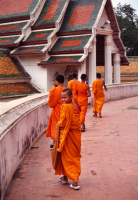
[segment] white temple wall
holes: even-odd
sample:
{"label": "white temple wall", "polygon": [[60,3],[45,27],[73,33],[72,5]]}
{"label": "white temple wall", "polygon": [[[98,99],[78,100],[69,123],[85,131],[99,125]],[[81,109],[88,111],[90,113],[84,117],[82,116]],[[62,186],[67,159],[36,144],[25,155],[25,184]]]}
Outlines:
{"label": "white temple wall", "polygon": [[[65,66],[61,65],[62,66],[49,66],[45,67],[47,68],[47,91],[50,91],[52,88],[52,82],[54,78],[56,72],[57,72],[62,75],[65,76],[65,72],[67,67],[65,64]],[[64,87],[66,87],[66,83],[64,83]]]}
{"label": "white temple wall", "polygon": [[31,82],[39,88],[43,92],[47,92],[47,69],[46,67],[38,66],[37,63],[41,61],[44,58],[41,56],[22,56],[18,57],[19,59],[19,60],[26,71],[30,76],[31,78]]}
{"label": "white temple wall", "polygon": [[[107,14],[105,9],[104,9],[101,17],[99,22],[97,26],[97,28],[100,28],[101,30],[101,26],[103,26],[105,22],[108,18]],[[104,31],[105,29],[112,30],[111,26],[109,25],[111,24],[107,24],[106,29],[105,27]]]}

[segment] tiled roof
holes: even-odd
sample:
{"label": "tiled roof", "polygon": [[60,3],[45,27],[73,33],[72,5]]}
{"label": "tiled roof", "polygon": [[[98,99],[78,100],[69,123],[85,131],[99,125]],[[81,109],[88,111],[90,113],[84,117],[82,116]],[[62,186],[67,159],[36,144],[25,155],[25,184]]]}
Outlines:
{"label": "tiled roof", "polygon": [[77,1],[70,1],[70,2],[67,9],[62,25],[60,29],[59,34],[63,33],[81,31],[92,31],[92,27],[94,24],[97,17],[102,4],[103,0],[79,0],[79,2]]}
{"label": "tiled roof", "polygon": [[14,84],[0,84],[0,98],[2,97],[17,96],[30,94],[35,93],[40,93],[33,87],[32,87],[30,83],[16,83]]}
{"label": "tiled roof", "polygon": [[47,26],[52,25],[53,28],[55,24],[55,23],[60,15],[63,8],[66,2],[66,0],[46,0],[45,4],[40,14],[40,15],[35,23],[32,28],[35,29],[35,27],[43,26]]}
{"label": "tiled roof", "polygon": [[0,53],[0,78],[19,78],[28,77],[28,73],[27,75],[26,73],[22,67],[17,59],[13,57],[14,58],[10,57],[10,53],[9,51],[1,50]]}
{"label": "tiled roof", "polygon": [[30,13],[33,11],[39,0],[21,0],[23,1],[15,0],[0,0],[0,22],[9,21],[13,21],[18,19],[19,18],[24,19],[22,18],[26,19],[29,19],[30,17]]}
{"label": "tiled roof", "polygon": [[75,55],[71,55],[67,56],[52,56],[46,61],[42,61],[37,65],[41,66],[54,65],[61,65],[66,64],[64,65],[68,64],[73,65],[77,64],[77,65],[79,64],[78,60],[80,59],[82,55],[77,56]]}
{"label": "tiled roof", "polygon": [[0,37],[0,47],[11,47],[16,46],[19,44],[15,44],[15,41],[20,37],[18,36],[12,36],[6,37],[8,36],[2,36],[4,37]]}
{"label": "tiled roof", "polygon": [[19,56],[34,55],[41,55],[45,54],[41,51],[45,46],[46,45],[41,45],[37,46],[39,45],[36,45],[32,46],[28,46],[22,47],[22,46],[17,49],[12,53],[11,52],[11,56]]}
{"label": "tiled roof", "polygon": [[35,43],[33,44],[37,43],[35,44],[40,43],[47,43],[47,37],[54,31],[52,30],[46,30],[42,31],[38,31],[32,32],[28,38],[26,38],[28,39],[24,41],[24,44],[31,43]]}
{"label": "tiled roof", "polygon": [[23,22],[17,23],[11,23],[13,24],[9,23],[5,24],[7,25],[0,24],[0,35],[4,35],[15,34],[13,35],[17,34],[21,34],[21,30],[27,23],[27,21]]}
{"label": "tiled roof", "polygon": [[76,51],[76,53],[78,52],[83,53],[84,49],[84,47],[87,43],[91,36],[92,35],[79,35],[81,36],[63,37],[59,38],[53,47],[50,51],[49,53],[51,54],[55,53],[54,54],[59,52],[62,53],[60,52]]}

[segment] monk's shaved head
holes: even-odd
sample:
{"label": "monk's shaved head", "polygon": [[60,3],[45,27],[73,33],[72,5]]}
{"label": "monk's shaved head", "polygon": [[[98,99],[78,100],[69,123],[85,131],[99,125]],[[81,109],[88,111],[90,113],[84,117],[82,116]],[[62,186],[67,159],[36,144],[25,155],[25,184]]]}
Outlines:
{"label": "monk's shaved head", "polygon": [[71,90],[67,88],[68,89],[65,89],[61,92],[63,93],[67,93],[67,94],[69,97],[72,96],[72,91]]}
{"label": "monk's shaved head", "polygon": [[84,80],[88,77],[87,76],[86,74],[82,74],[81,77],[82,80]]}

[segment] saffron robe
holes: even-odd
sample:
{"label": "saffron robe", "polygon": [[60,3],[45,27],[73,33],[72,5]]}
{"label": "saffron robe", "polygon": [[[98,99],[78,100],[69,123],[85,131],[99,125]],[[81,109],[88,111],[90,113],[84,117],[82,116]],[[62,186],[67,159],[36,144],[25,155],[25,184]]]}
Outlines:
{"label": "saffron robe", "polygon": [[68,87],[72,92],[73,96],[72,101],[73,103],[77,104],[77,95],[75,93],[75,84],[78,82],[74,80],[72,80],[68,82]]}
{"label": "saffron robe", "polygon": [[46,132],[46,137],[51,137],[54,141],[56,138],[56,127],[58,120],[59,122],[60,117],[60,113],[61,105],[63,104],[61,100],[61,93],[64,89],[63,87],[57,86],[59,87],[54,87],[50,90],[49,94],[49,98],[48,103],[49,107],[52,108],[52,109],[49,120],[48,125]]}
{"label": "saffron robe", "polygon": [[60,121],[59,120],[60,131],[59,148],[56,150],[61,153],[58,154],[58,162],[57,167],[55,171],[55,175],[62,174],[68,178],[72,180],[79,180],[79,178],[81,171],[81,167],[80,163],[81,155],[80,153],[81,149],[81,136],[80,119],[80,115],[79,111],[74,105],[70,104],[63,104],[61,108]]}
{"label": "saffron robe", "polygon": [[103,90],[103,85],[104,85],[102,81],[100,80],[95,80],[92,85],[92,91],[94,95],[95,105],[93,108],[93,113],[94,113],[98,114],[97,113],[101,114],[101,112],[104,102],[105,96]]}
{"label": "saffron robe", "polygon": [[87,92],[88,90],[88,85],[85,84],[80,82],[77,82],[75,86],[75,94],[77,94],[77,98],[78,106],[79,106],[81,111],[80,116],[80,123],[83,124],[84,124],[85,120],[86,112],[87,114],[88,102]]}

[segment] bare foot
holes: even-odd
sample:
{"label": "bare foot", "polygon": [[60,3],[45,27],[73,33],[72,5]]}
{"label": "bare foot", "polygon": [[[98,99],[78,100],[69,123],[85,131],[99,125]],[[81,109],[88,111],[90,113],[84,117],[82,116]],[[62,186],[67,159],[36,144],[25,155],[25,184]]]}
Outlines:
{"label": "bare foot", "polygon": [[68,182],[68,180],[66,176],[63,176],[62,179],[62,181]]}
{"label": "bare foot", "polygon": [[97,117],[97,114],[94,114],[93,117]]}
{"label": "bare foot", "polygon": [[102,118],[101,114],[99,114],[99,118]]}
{"label": "bare foot", "polygon": [[73,187],[74,186],[78,186],[78,180],[77,182],[76,180],[72,182]]}

